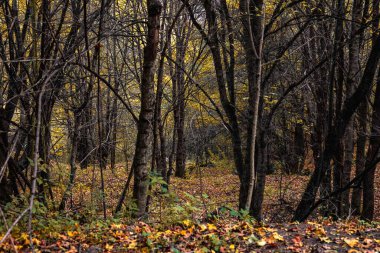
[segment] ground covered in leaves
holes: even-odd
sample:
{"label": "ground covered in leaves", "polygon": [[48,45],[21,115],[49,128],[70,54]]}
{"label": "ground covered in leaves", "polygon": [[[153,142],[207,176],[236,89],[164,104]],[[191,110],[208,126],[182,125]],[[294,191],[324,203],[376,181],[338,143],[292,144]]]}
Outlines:
{"label": "ground covered in leaves", "polygon": [[[35,251],[44,252],[352,252],[380,252],[380,224],[367,224],[356,221],[336,222],[325,220],[316,222],[281,224],[259,224],[246,220],[238,220],[230,218],[202,222],[194,222],[186,219],[181,223],[164,228],[160,228],[140,222],[129,225],[114,222],[106,223],[100,222],[89,227],[74,225],[70,230],[60,233],[56,232],[42,235],[37,230],[32,240]],[[9,251],[28,252],[30,244],[29,235],[22,233],[17,237],[12,237],[0,247],[1,251]]]}
{"label": "ground covered in leaves", "polygon": [[[355,220],[334,221],[327,219],[321,219],[314,215],[309,222],[300,224],[288,222],[307,182],[307,176],[285,175],[274,174],[267,177],[264,208],[264,221],[260,224],[251,219],[244,213],[236,212],[239,184],[237,176],[229,168],[222,169],[218,166],[213,168],[195,168],[186,179],[173,178],[169,193],[165,197],[152,191],[151,196],[150,218],[142,222],[128,218],[128,208],[118,217],[112,219],[112,212],[122,188],[128,171],[121,167],[113,172],[107,170],[105,174],[107,214],[109,218],[104,222],[100,216],[101,204],[97,187],[99,180],[98,176],[85,170],[80,171],[73,193],[65,212],[61,213],[40,207],[34,216],[33,223],[34,230],[32,240],[23,225],[16,226],[12,234],[0,247],[0,252],[31,252],[31,243],[35,252],[217,252],[365,252],[380,252],[380,223],[376,222],[370,224]],[[61,178],[55,178],[55,195],[58,204],[67,175],[63,174]],[[22,210],[8,209],[7,223],[9,226]],[[379,180],[376,181],[376,206],[379,206]],[[0,223],[0,241],[6,230],[4,224]],[[379,222],[379,207],[375,219]],[[89,210],[96,210],[91,214]]]}

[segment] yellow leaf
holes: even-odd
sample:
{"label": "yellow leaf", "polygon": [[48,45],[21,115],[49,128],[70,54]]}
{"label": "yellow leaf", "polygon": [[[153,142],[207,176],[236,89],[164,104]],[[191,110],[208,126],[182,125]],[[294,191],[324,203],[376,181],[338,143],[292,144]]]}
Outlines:
{"label": "yellow leaf", "polygon": [[234,250],[235,249],[235,245],[233,244],[232,243],[229,247],[230,250]]}
{"label": "yellow leaf", "polygon": [[122,227],[122,225],[120,224],[111,224],[111,229],[121,229]]}
{"label": "yellow leaf", "polygon": [[79,233],[75,231],[67,231],[67,235],[70,237],[73,237]]}
{"label": "yellow leaf", "polygon": [[321,236],[325,236],[326,234],[326,232],[323,227],[318,227],[315,229],[315,233],[319,238]]}
{"label": "yellow leaf", "polygon": [[351,247],[351,248],[356,246],[358,244],[358,240],[356,239],[345,238],[343,239],[346,244],[350,247]]}
{"label": "yellow leaf", "polygon": [[280,235],[276,232],[275,231],[272,235],[274,239],[280,241],[284,241],[284,240],[283,236]]}
{"label": "yellow leaf", "polygon": [[135,249],[137,245],[137,243],[134,239],[128,246],[128,249]]}
{"label": "yellow leaf", "polygon": [[184,219],[183,224],[188,227],[189,226],[190,226],[192,222],[189,220],[185,220]]}
{"label": "yellow leaf", "polygon": [[112,251],[113,247],[113,245],[106,244],[105,247],[106,250],[108,251]]}
{"label": "yellow leaf", "polygon": [[27,240],[29,237],[30,236],[26,233],[22,233],[20,236],[21,239],[23,240]]}
{"label": "yellow leaf", "polygon": [[259,227],[257,230],[258,234],[262,237],[265,236],[266,232],[266,229],[262,227]]}
{"label": "yellow leaf", "polygon": [[122,237],[124,235],[122,231],[119,230],[117,231],[113,234],[115,238],[116,237]]}
{"label": "yellow leaf", "polygon": [[329,239],[331,238],[325,237],[319,237],[319,238],[321,242],[329,243],[333,242]]}
{"label": "yellow leaf", "polygon": [[207,227],[209,231],[216,230],[217,230],[217,227],[213,224],[208,223],[207,226]]}
{"label": "yellow leaf", "polygon": [[207,228],[207,226],[203,224],[199,225],[199,226],[201,230],[201,231],[205,231]]}
{"label": "yellow leaf", "polygon": [[34,245],[40,245],[41,242],[39,242],[41,241],[36,238],[32,238],[32,241]]}
{"label": "yellow leaf", "polygon": [[152,238],[158,239],[156,238],[158,238],[165,233],[161,232],[158,232],[155,234],[153,234]]}
{"label": "yellow leaf", "polygon": [[22,233],[20,236],[21,241],[23,241],[24,245],[28,245],[30,244],[29,235],[26,233]]}
{"label": "yellow leaf", "polygon": [[185,236],[187,233],[187,231],[185,230],[181,230],[180,233],[181,235]]}

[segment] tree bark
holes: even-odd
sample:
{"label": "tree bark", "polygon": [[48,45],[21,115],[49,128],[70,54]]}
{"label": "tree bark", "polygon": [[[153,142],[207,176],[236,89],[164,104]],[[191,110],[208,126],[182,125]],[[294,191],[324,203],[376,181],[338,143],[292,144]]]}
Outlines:
{"label": "tree bark", "polygon": [[[358,175],[362,173],[365,167],[365,151],[367,140],[367,136],[368,106],[368,101],[364,101],[359,107],[357,117],[358,124],[356,148],[356,156],[355,171],[355,175]],[[351,208],[354,215],[359,215],[361,212],[362,194],[363,196],[362,182],[358,186],[353,189],[352,193],[351,204]]]}
{"label": "tree bark", "polygon": [[147,199],[148,177],[148,152],[150,148],[152,133],[152,122],[154,111],[154,65],[156,58],[159,40],[160,16],[162,9],[162,4],[157,0],[148,0],[147,4],[148,8],[148,31],[146,43],[144,50],[143,69],[141,79],[141,84],[140,88],[141,92],[141,108],[137,128],[138,132],[135,147],[135,152],[132,165],[132,169],[134,172],[134,178],[133,197],[137,205],[137,212],[134,214],[138,217],[144,216],[146,208]]}
{"label": "tree bark", "polygon": [[177,115],[176,120],[177,120],[176,127],[177,134],[176,157],[176,164],[175,177],[185,178],[186,157],[185,136],[185,80],[183,70],[185,67],[185,56],[186,50],[188,43],[189,30],[186,19],[184,19],[178,28],[176,42],[176,61],[177,63],[175,67],[175,81],[172,85],[176,85],[176,110]]}
{"label": "tree bark", "polygon": [[[333,108],[333,92],[335,79],[335,75],[337,76],[336,84],[335,86],[337,90],[336,106],[335,110],[337,115],[340,113],[343,96],[344,76],[344,70],[345,66],[344,57],[344,46],[343,48],[344,32],[343,21],[345,17],[345,0],[338,0],[336,4],[336,15],[337,15],[335,32],[333,58],[330,76],[329,107]],[[352,160],[353,138],[353,121],[350,119],[344,138],[339,143],[334,162],[333,185],[333,190],[339,189],[346,184],[347,179],[347,175],[346,171],[351,168]],[[336,210],[334,210],[335,214],[339,216],[345,216],[348,212],[349,205],[346,204],[349,202],[348,195],[345,191],[344,193],[340,194],[334,199]],[[350,83],[346,83],[346,97],[351,97],[354,88]],[[334,116],[334,112],[330,108],[329,113],[329,128],[331,128]],[[331,207],[329,207],[328,215],[332,212]]]}
{"label": "tree bark", "polygon": [[[249,97],[249,121],[247,129],[248,135],[247,142],[246,165],[246,184],[248,184],[247,191],[247,197],[244,208],[248,210],[251,208],[251,202],[256,200],[254,215],[255,213],[256,218],[261,219],[261,198],[252,199],[254,194],[254,190],[261,192],[265,184],[261,181],[265,180],[265,170],[261,163],[255,162],[255,155],[257,131],[259,125],[258,120],[259,114],[259,110],[261,79],[261,66],[264,30],[264,22],[263,1],[259,0],[253,1],[240,0],[240,11],[242,15],[242,20],[244,36],[243,46],[246,54],[246,68],[248,77]],[[260,166],[260,169],[256,171],[256,166]]]}
{"label": "tree bark", "polygon": [[[378,72],[376,89],[372,115],[371,132],[368,150],[366,160],[366,168],[378,157],[380,148],[380,67]],[[374,183],[376,168],[369,171],[364,178],[363,183],[363,209],[362,213],[361,218],[365,220],[373,220],[374,216],[375,204],[374,202],[375,198],[375,194]]]}

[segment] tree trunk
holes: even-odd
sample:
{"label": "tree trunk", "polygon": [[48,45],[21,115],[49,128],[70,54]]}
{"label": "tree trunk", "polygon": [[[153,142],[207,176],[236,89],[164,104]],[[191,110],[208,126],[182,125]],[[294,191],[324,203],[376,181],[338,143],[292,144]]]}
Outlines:
{"label": "tree trunk", "polygon": [[[355,174],[356,176],[361,174],[365,167],[365,151],[367,139],[367,131],[368,109],[368,102],[364,101],[360,106],[358,110],[357,120],[359,125],[358,126],[356,148],[356,153]],[[351,201],[351,208],[354,215],[359,215],[361,212],[361,206],[363,190],[362,189],[362,182],[358,186],[353,189]]]}
{"label": "tree trunk", "polygon": [[[261,79],[261,63],[263,43],[264,22],[263,1],[259,0],[253,1],[248,1],[240,0],[240,9],[242,16],[242,20],[244,36],[243,44],[246,55],[246,68],[248,77],[249,97],[249,121],[247,129],[248,133],[247,143],[246,164],[246,181],[248,185],[247,190],[247,197],[244,208],[248,210],[251,208],[251,202],[257,201],[254,205],[256,210],[254,212],[255,218],[261,219],[261,198],[253,199],[254,191],[262,191],[265,184],[265,169],[260,162],[255,162],[255,158],[256,140],[259,124],[258,120],[259,116],[259,111]],[[256,170],[256,165],[260,167],[260,172]],[[259,174],[261,175],[258,178],[254,178]]]}
{"label": "tree trunk", "polygon": [[293,173],[298,174],[302,172],[305,159],[305,137],[303,127],[304,127],[302,123],[296,123],[294,132],[293,153],[294,164],[294,168],[291,168]]}
{"label": "tree trunk", "polygon": [[[367,123],[369,114],[367,97],[366,101],[362,104],[360,106],[358,110],[357,119],[358,124],[357,129],[356,157],[355,170],[355,176],[360,175],[363,171],[365,167],[365,152],[367,140]],[[364,0],[364,8],[362,0],[355,0],[354,3],[353,16],[353,20],[357,21],[352,23],[352,33],[356,30],[362,28],[355,23],[360,22],[364,23],[363,20],[369,18],[369,0]],[[360,69],[359,66],[359,60],[360,50],[363,46],[363,39],[364,31],[358,35],[358,38],[353,38],[354,40],[350,45],[352,44],[352,62],[352,68],[351,77],[354,81],[357,80],[358,73]],[[361,206],[363,190],[362,189],[362,182],[354,188],[352,192],[351,203],[351,208],[354,215],[359,215],[361,212]],[[373,14],[376,20],[377,16],[376,11],[374,11]],[[363,13],[360,13],[361,8],[363,8]],[[353,48],[356,44],[357,48]]]}
{"label": "tree trunk", "polygon": [[177,134],[176,157],[176,165],[175,176],[177,177],[184,178],[185,176],[186,157],[185,142],[185,132],[184,134],[185,126],[185,82],[183,70],[185,66],[185,55],[188,39],[187,23],[186,20],[178,27],[176,43],[176,61],[177,63],[175,69],[175,83],[172,85],[176,85],[177,97],[176,95],[177,102],[176,100],[177,113],[176,118],[177,122],[176,127]]}
{"label": "tree trunk", "polygon": [[[335,72],[336,70],[337,80],[336,84],[337,90],[337,101],[336,114],[339,114],[341,109],[341,102],[343,98],[344,74],[345,69],[343,39],[344,41],[344,32],[343,21],[345,17],[345,0],[337,0],[336,13],[337,14],[335,33],[333,58],[331,71],[330,90],[330,108],[333,108],[332,97],[335,78]],[[351,171],[353,147],[353,120],[349,121],[343,140],[339,142],[337,153],[335,161],[333,187],[334,191],[344,186],[348,182],[350,175],[346,175]],[[349,192],[346,191],[338,195],[334,200],[337,211],[334,213],[340,217],[344,217],[348,214]],[[347,82],[345,96],[349,98],[352,94],[354,86]],[[329,118],[329,128],[332,127],[333,116],[333,111],[330,109]],[[330,215],[332,210],[328,210]]]}
{"label": "tree trunk", "polygon": [[9,154],[9,145],[8,140],[9,124],[6,119],[6,114],[4,109],[0,106],[0,193],[1,191],[0,198],[0,204],[5,204],[11,201],[12,196],[18,196],[18,194],[15,173],[15,168],[10,164],[12,163],[7,162],[7,157]]}
{"label": "tree trunk", "polygon": [[[371,133],[367,155],[366,160],[366,168],[379,156],[380,144],[380,67],[378,71],[376,90],[372,116]],[[365,220],[373,220],[374,216],[375,204],[374,200],[375,198],[374,183],[376,168],[369,171],[364,178],[363,183],[363,209],[361,218]]]}
{"label": "tree trunk", "polygon": [[147,199],[148,177],[148,152],[150,147],[152,134],[152,122],[154,111],[154,65],[157,53],[157,49],[159,40],[160,16],[162,9],[161,3],[157,0],[148,0],[147,4],[148,8],[148,31],[146,43],[144,50],[143,71],[141,77],[141,108],[137,128],[138,132],[135,147],[135,152],[132,165],[132,169],[134,172],[134,178],[133,197],[136,202],[138,211],[134,214],[138,217],[144,216],[146,208]]}

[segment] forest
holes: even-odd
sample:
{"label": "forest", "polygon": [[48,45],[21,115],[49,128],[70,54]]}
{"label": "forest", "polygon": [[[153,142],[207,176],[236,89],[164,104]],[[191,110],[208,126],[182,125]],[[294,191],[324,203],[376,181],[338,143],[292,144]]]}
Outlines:
{"label": "forest", "polygon": [[76,0],[0,0],[0,252],[351,252],[380,252],[380,135],[380,0]]}

